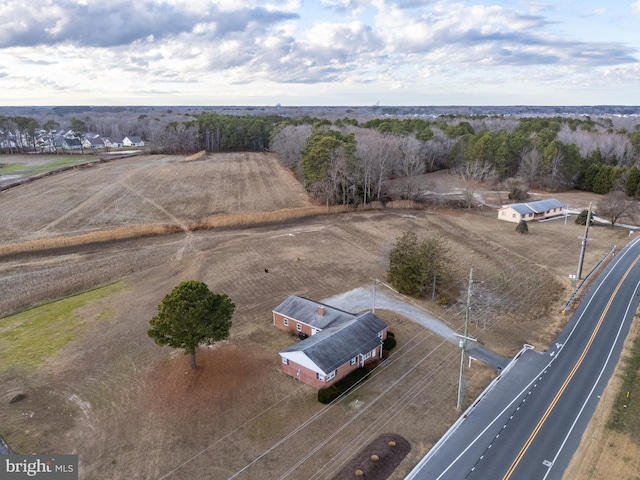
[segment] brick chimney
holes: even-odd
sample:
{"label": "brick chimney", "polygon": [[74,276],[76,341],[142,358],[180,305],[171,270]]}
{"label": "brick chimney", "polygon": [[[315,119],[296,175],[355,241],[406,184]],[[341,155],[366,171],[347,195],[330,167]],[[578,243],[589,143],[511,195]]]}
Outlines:
{"label": "brick chimney", "polygon": [[325,315],[325,307],[322,305],[318,305],[318,315],[323,316]]}

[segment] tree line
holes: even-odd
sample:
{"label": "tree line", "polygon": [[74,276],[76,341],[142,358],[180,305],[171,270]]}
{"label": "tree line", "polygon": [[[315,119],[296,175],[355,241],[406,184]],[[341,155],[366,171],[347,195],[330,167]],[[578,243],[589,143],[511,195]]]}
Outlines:
{"label": "tree line", "polygon": [[226,114],[209,111],[176,112],[172,110],[138,115],[93,111],[80,118],[72,108],[63,118],[37,118],[26,116],[0,116],[0,147],[5,154],[35,150],[38,132],[81,125],[83,132],[95,132],[105,136],[117,134],[141,136],[150,146],[150,152],[184,154],[202,150],[214,152],[235,151],[275,151],[286,166],[296,173],[309,191],[328,204],[355,204],[387,199],[390,194],[390,181],[395,180],[403,198],[418,199],[425,193],[418,188],[417,176],[425,173],[448,168],[466,180],[480,180],[525,193],[530,187],[552,192],[573,188],[604,194],[621,191],[632,197],[640,196],[640,173],[637,168],[640,155],[640,125],[635,117],[592,118],[587,116],[571,117],[525,117],[474,115],[443,115],[436,117],[398,117],[386,116],[361,121],[347,117],[331,120],[307,115],[296,117],[267,114]]}
{"label": "tree line", "polygon": [[[424,192],[417,188],[416,176],[442,169],[449,169],[466,181],[485,181],[513,192],[516,201],[531,188],[555,191],[578,189],[604,194],[620,191],[634,197],[640,195],[640,173],[637,166],[640,155],[640,126],[633,117],[626,120],[626,124],[616,127],[611,119],[549,117],[541,118],[476,117],[450,116],[433,120],[388,118],[375,119],[359,124],[352,119],[345,118],[331,123],[279,124],[272,141],[272,149],[278,152],[284,164],[296,172],[309,190],[328,203],[358,203],[387,198],[389,180],[400,180],[401,194],[404,198],[419,199]],[[470,191],[467,207],[474,197]]]}

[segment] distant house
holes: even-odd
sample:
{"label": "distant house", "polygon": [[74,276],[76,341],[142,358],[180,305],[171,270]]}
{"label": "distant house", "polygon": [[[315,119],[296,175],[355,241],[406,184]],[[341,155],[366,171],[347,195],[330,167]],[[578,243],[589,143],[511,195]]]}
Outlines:
{"label": "distant house", "polygon": [[105,146],[109,148],[118,148],[123,147],[123,140],[118,138],[111,137],[107,137],[103,139],[104,141]]}
{"label": "distant house", "polygon": [[66,150],[74,150],[81,149],[84,147],[83,146],[81,142],[78,138],[71,138],[63,137],[61,147]]}
{"label": "distant house", "polygon": [[17,148],[17,145],[14,139],[15,137],[11,131],[7,130],[0,129],[0,150],[4,151],[7,150],[11,151]]}
{"label": "distant house", "polygon": [[133,147],[144,146],[144,142],[140,137],[136,136],[126,136],[122,141],[123,146],[128,147]]}
{"label": "distant house", "polygon": [[528,221],[535,220],[542,220],[563,215],[565,205],[557,199],[548,199],[533,202],[504,205],[498,209],[498,219],[515,223],[518,223],[522,220]]}
{"label": "distant house", "polygon": [[303,340],[280,352],[282,371],[293,377],[318,389],[331,385],[352,371],[382,358],[382,347],[387,335],[388,325],[371,312],[356,315],[300,296],[291,296],[273,310],[273,319],[275,327],[295,333]]}
{"label": "distant house", "polygon": [[52,140],[52,145],[56,148],[62,148],[64,143],[65,138],[61,135],[56,135],[58,136],[54,136]]}
{"label": "distant house", "polygon": [[99,137],[87,137],[83,139],[82,143],[84,147],[84,148],[91,149],[104,149],[105,147],[105,143],[103,138]]}

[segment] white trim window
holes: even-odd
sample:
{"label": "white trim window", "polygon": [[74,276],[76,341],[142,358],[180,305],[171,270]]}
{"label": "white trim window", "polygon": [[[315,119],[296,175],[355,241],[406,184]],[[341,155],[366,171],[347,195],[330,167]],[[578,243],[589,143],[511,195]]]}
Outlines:
{"label": "white trim window", "polygon": [[301,332],[302,331],[302,327],[300,323],[297,323],[296,328],[298,332]]}
{"label": "white trim window", "polygon": [[284,326],[288,326],[289,323],[287,318],[284,318],[283,320],[283,324]]}
{"label": "white trim window", "polygon": [[326,380],[329,380],[335,377],[337,373],[337,369],[335,370],[334,370],[327,375]]}
{"label": "white trim window", "polygon": [[369,359],[372,355],[372,352],[369,352],[363,355],[363,360]]}
{"label": "white trim window", "polygon": [[317,373],[316,374],[316,378],[321,381],[324,382],[325,382],[325,376],[323,374]]}
{"label": "white trim window", "polygon": [[353,357],[350,361],[350,365],[355,365],[357,362],[357,357]]}
{"label": "white trim window", "polygon": [[282,362],[283,364],[288,365],[289,363],[289,359],[288,359],[284,357],[282,357]]}

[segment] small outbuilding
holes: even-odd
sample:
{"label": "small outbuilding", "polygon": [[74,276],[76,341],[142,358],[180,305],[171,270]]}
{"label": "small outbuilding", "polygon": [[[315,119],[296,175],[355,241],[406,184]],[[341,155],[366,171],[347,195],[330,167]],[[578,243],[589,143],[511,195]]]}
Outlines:
{"label": "small outbuilding", "polygon": [[556,199],[551,199],[541,200],[532,202],[504,205],[498,209],[498,219],[501,220],[516,223],[522,221],[543,220],[563,215],[566,205]]}

